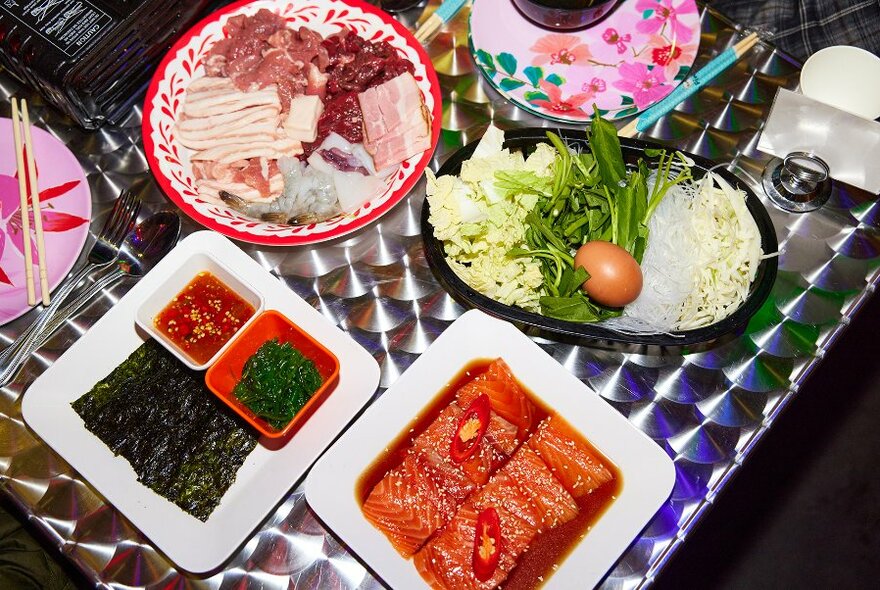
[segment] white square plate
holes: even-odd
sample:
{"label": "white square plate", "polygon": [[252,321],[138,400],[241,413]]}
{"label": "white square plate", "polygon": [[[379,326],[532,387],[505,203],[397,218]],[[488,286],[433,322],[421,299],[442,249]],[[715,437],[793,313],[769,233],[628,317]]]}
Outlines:
{"label": "white square plate", "polygon": [[582,434],[619,469],[622,479],[621,493],[543,587],[548,588],[587,588],[596,585],[670,495],[676,478],[672,460],[650,439],[515,327],[473,309],[462,316],[431,345],[378,401],[371,405],[357,421],[317,462],[306,479],[306,499],[322,520],[391,587],[411,589],[427,587],[411,561],[403,559],[380,531],[364,518],[355,490],[359,477],[385,448],[471,360],[502,357],[520,382]]}
{"label": "white square plate", "polygon": [[[26,423],[180,568],[193,572],[206,572],[219,566],[238,548],[277,505],[321,453],[373,395],[379,382],[379,367],[370,354],[226,238],[207,230],[187,237],[60,358],[32,384],[23,398],[22,411]],[[235,481],[206,522],[200,521],[137,481],[136,473],[124,458],[115,456],[105,444],[89,431],[71,405],[129,356],[148,336],[135,327],[135,311],[182,261],[199,252],[211,252],[265,298],[266,308],[281,311],[333,352],[341,361],[338,385],[287,444],[274,451],[258,443],[239,470]]]}

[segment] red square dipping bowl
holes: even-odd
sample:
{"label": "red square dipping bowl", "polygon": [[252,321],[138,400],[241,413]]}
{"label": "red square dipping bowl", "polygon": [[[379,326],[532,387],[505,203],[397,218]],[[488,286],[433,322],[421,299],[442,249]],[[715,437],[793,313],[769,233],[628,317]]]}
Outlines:
{"label": "red square dipping bowl", "polygon": [[[205,377],[206,386],[233,410],[267,438],[279,439],[288,436],[311,415],[335,387],[339,373],[339,362],[335,355],[282,314],[274,310],[268,310],[261,314],[236,336],[225,351],[208,370]],[[314,363],[322,379],[322,384],[309,400],[283,429],[275,429],[264,419],[257,416],[233,395],[233,390],[240,379],[245,363],[264,343],[275,338],[281,343],[288,342]]]}

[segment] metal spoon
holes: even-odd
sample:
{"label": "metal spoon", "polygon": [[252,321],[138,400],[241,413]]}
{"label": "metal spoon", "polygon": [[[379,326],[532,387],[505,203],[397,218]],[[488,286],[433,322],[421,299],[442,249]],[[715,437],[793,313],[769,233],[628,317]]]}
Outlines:
{"label": "metal spoon", "polygon": [[176,244],[180,233],[180,219],[175,213],[166,211],[155,214],[139,224],[127,235],[120,248],[118,258],[112,269],[87,288],[74,297],[68,305],[54,316],[41,330],[24,334],[0,355],[0,387],[7,385],[14,377],[20,368],[35,350],[62,324],[103,289],[114,284],[126,276],[138,279],[151,270]]}

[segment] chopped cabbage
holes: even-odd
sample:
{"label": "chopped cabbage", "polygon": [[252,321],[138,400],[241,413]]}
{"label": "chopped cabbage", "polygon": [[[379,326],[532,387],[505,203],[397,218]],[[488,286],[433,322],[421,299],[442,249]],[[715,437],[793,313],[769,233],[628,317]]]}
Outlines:
{"label": "chopped cabbage", "polygon": [[531,257],[511,258],[506,255],[513,247],[522,247],[524,243],[525,217],[534,207],[538,199],[536,194],[512,193],[497,187],[495,174],[499,172],[520,173],[526,170],[543,179],[553,175],[552,166],[556,155],[553,146],[541,144],[526,160],[521,153],[502,148],[504,133],[499,129],[490,125],[470,159],[462,163],[460,176],[435,176],[427,170],[427,195],[431,210],[429,220],[434,228],[435,237],[443,242],[448,263],[460,278],[481,293],[502,303],[533,311],[540,310],[539,298],[545,294],[540,264]]}
{"label": "chopped cabbage", "polygon": [[744,192],[733,187],[719,176],[709,173],[701,180],[675,187],[660,205],[650,221],[651,237],[643,260],[644,288],[638,299],[626,308],[625,316],[641,321],[659,331],[688,330],[712,324],[728,316],[745,301],[763,255],[759,230],[746,205]]}

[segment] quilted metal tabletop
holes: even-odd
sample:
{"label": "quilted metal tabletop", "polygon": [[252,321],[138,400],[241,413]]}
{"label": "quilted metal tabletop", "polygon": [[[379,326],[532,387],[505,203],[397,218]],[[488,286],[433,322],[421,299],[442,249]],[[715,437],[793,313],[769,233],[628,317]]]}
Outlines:
{"label": "quilted metal tabletop", "polygon": [[[876,287],[880,257],[880,208],[872,194],[837,185],[828,204],[816,213],[797,215],[782,212],[765,201],[780,243],[779,273],[771,295],[741,336],[693,354],[628,354],[539,339],[542,347],[660,445],[674,459],[678,477],[672,496],[607,576],[604,588],[631,588],[649,585],[737,470],[786,404],[796,398],[799,387]],[[221,571],[200,578],[179,572],[85,481],[28,429],[21,417],[21,398],[28,385],[109,309],[132,285],[120,284],[74,318],[32,357],[16,381],[0,391],[0,488],[61,551],[97,585],[114,588],[370,588],[382,586],[310,512],[299,484]],[[424,183],[377,223],[343,240],[304,248],[241,247],[366,348],[381,365],[380,395],[464,310],[439,285],[424,260],[419,222]],[[777,88],[796,88],[799,64],[763,43],[652,128],[647,135],[668,144],[722,162],[763,194],[756,181],[769,157],[757,151],[758,138]],[[93,232],[100,228],[119,189],[130,186],[144,196],[142,217],[171,205],[152,180],[142,148],[139,108],[123,123],[88,134],[40,100],[33,91],[0,71],[0,116],[9,116],[11,96],[27,97],[37,123],[69,145],[87,173],[94,201]],[[427,46],[443,87],[442,135],[432,163],[435,169],[452,151],[480,136],[490,121],[503,128],[546,124],[505,101],[476,72],[467,44],[467,7]],[[706,9],[702,15],[702,35],[696,69],[743,37],[728,21]],[[0,347],[13,339],[35,317],[32,312],[0,329]],[[199,228],[186,219],[185,233]]]}

